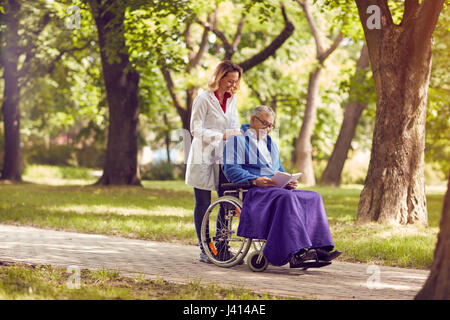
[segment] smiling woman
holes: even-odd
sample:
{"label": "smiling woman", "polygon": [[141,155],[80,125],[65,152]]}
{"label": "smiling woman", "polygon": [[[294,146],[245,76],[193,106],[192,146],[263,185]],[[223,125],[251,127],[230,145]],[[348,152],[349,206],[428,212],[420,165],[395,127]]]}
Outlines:
{"label": "smiling woman", "polygon": [[[239,82],[243,72],[242,68],[230,61],[225,60],[218,65],[209,84],[209,89],[200,94],[193,102],[190,127],[193,138],[187,162],[186,183],[194,188],[195,203],[194,212],[195,227],[200,247],[200,261],[209,262],[202,247],[200,233],[203,217],[211,202],[211,191],[218,189],[221,172],[219,167],[224,141],[233,136],[240,135],[240,122],[238,117],[235,93],[239,86]],[[223,195],[218,192],[218,196]],[[219,217],[224,215],[219,213]]]}

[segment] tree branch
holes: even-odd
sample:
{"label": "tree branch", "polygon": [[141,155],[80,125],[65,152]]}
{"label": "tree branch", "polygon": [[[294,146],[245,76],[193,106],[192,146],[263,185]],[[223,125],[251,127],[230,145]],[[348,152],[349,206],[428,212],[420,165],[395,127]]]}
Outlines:
{"label": "tree branch", "polygon": [[341,31],[338,36],[334,39],[333,44],[326,51],[324,48],[321,40],[321,36],[314,19],[311,13],[308,0],[297,0],[298,3],[302,8],[304,12],[312,34],[316,44],[316,57],[321,65],[335,49],[338,47],[340,43],[343,39],[343,35]]}
{"label": "tree branch", "polygon": [[419,1],[420,0],[405,0],[404,8],[404,12],[402,20],[401,25],[405,24],[409,24],[410,21],[415,20],[418,16],[420,6]]}
{"label": "tree branch", "polygon": [[50,74],[52,73],[55,67],[57,62],[60,61],[65,53],[72,53],[78,51],[80,51],[86,49],[90,46],[90,42],[88,42],[83,45],[84,46],[79,47],[75,47],[68,49],[62,49],[58,55],[49,65],[46,69],[47,69],[47,73]]}
{"label": "tree branch", "polygon": [[304,12],[312,34],[316,44],[316,56],[318,57],[322,55],[324,51],[320,35],[315,22],[310,11],[308,0],[300,1],[302,0],[297,0],[298,3],[302,8]]}
{"label": "tree branch", "polygon": [[[416,52],[421,52],[425,53],[427,51],[424,49],[419,49],[425,47],[429,44],[427,42],[432,40],[432,36],[435,29],[441,12],[443,8],[444,0],[424,0],[420,5],[418,16],[416,22],[410,27],[414,28],[410,31],[414,36],[417,49]],[[421,56],[418,56],[417,59],[424,60],[425,58]]]}
{"label": "tree branch", "polygon": [[318,59],[321,64],[326,60],[331,53],[335,51],[343,39],[343,35],[341,31],[340,31],[339,35],[335,38],[333,43],[328,50],[325,51]]}
{"label": "tree branch", "polygon": [[189,57],[189,60],[193,59],[194,55],[193,51],[191,50],[193,46],[192,47],[191,38],[191,34],[190,29],[192,24],[191,22],[187,22],[186,25],[186,27],[183,33],[183,34],[187,48],[189,49],[188,53]]}
{"label": "tree branch", "polygon": [[243,27],[245,21],[245,17],[246,16],[242,15],[237,28],[233,41],[231,45],[233,49],[233,51],[236,51],[239,44],[241,40]]}
{"label": "tree branch", "polygon": [[285,27],[275,39],[265,48],[261,51],[250,58],[239,64],[244,72],[261,63],[276,52],[276,50],[280,48],[285,41],[291,36],[295,28],[292,22],[288,18],[283,3],[281,3],[281,8],[284,20],[285,20]]}
{"label": "tree branch", "polygon": [[225,52],[225,59],[231,59],[231,58],[234,53],[233,47],[232,46],[229,42],[224,33],[217,29],[214,22],[214,24],[212,24],[204,22],[197,18],[195,20],[196,22],[204,27],[209,29],[222,41]]}
{"label": "tree branch", "polygon": [[421,4],[419,10],[419,15],[418,19],[420,20],[418,30],[423,32],[423,35],[427,38],[431,37],[437,24],[440,14],[443,8],[444,0],[435,0],[431,1],[429,0],[424,0]]}
{"label": "tree branch", "polygon": [[177,95],[176,96],[175,88],[170,72],[164,65],[161,65],[160,69],[162,73],[168,89],[170,95],[173,101],[175,107],[180,115],[181,116],[185,115],[186,111],[187,112],[185,108],[183,108],[181,103]]}
{"label": "tree branch", "polygon": [[201,60],[202,57],[205,51],[206,47],[208,43],[208,36],[209,30],[208,28],[204,28],[201,41],[198,50],[196,54],[190,54],[189,57],[189,62],[187,67],[186,70],[188,72],[197,66]]}

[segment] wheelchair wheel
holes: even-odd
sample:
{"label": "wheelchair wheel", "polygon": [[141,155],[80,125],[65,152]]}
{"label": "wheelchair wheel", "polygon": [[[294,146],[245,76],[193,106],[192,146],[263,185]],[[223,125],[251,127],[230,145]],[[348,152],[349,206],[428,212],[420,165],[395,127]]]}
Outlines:
{"label": "wheelchair wheel", "polygon": [[[230,196],[225,196],[218,199],[210,205],[205,214],[202,222],[201,231],[201,235],[202,245],[209,260],[218,266],[225,267],[230,267],[235,265],[242,261],[249,250],[251,245],[251,239],[237,236],[237,230],[239,222],[240,213],[242,208],[242,201],[238,198]],[[220,208],[223,208],[222,215]]]}
{"label": "wheelchair wheel", "polygon": [[248,256],[247,263],[248,265],[251,270],[255,272],[263,272],[268,266],[268,261],[263,255],[258,263],[258,260],[260,253],[260,251],[254,251]]}

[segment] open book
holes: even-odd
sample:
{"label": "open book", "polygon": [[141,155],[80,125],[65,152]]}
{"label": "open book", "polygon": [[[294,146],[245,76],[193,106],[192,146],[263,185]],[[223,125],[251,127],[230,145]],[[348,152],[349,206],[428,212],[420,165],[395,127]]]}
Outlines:
{"label": "open book", "polygon": [[277,187],[282,188],[286,186],[289,182],[297,180],[303,174],[301,173],[297,173],[291,174],[284,172],[278,171],[272,178],[273,180],[277,182],[276,188]]}

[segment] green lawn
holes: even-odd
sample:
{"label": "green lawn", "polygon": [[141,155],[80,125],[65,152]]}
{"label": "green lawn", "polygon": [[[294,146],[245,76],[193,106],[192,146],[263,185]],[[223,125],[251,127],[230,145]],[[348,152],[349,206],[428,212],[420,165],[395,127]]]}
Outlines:
{"label": "green lawn", "polygon": [[0,300],[113,300],[117,299],[124,300],[178,300],[193,299],[205,300],[209,299],[220,300],[226,299],[241,300],[249,299],[254,300],[287,299],[266,294],[256,294],[240,287],[228,288],[223,288],[215,284],[204,284],[197,281],[193,281],[186,284],[175,284],[162,280],[150,280],[141,275],[123,277],[118,271],[101,269],[97,270],[80,269],[78,284],[70,271],[64,268],[41,265],[32,265],[0,263]]}
{"label": "green lawn", "polygon": [[[35,184],[0,185],[0,223],[23,225],[91,233],[117,235],[134,238],[196,244],[196,239],[193,218],[194,197],[192,189],[181,181],[143,181],[144,187],[101,187],[89,185],[96,179],[79,179],[80,174],[75,173],[63,174],[49,180],[44,177],[49,169],[54,174],[54,168],[47,168],[39,175],[36,168],[23,177]],[[427,194],[427,199],[429,218],[429,227],[413,226],[398,227],[373,223],[358,225],[354,224],[360,192],[360,188],[330,188],[317,187],[308,189],[322,193],[334,242],[337,248],[344,252],[338,260],[345,261],[379,264],[426,269],[431,266],[442,208],[443,192]],[[54,185],[35,183],[43,181]],[[74,182],[86,185],[69,185]],[[76,180],[70,180],[74,175]]]}

